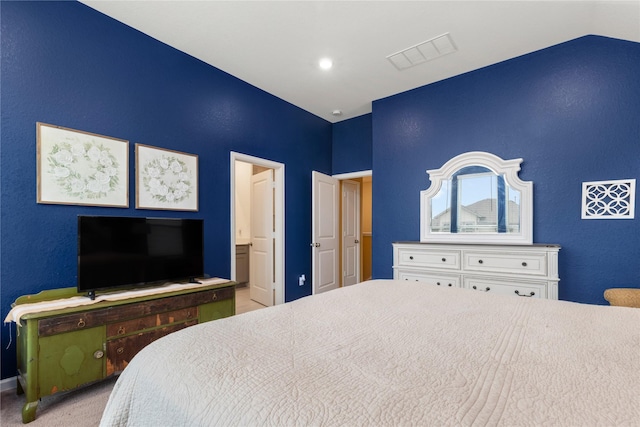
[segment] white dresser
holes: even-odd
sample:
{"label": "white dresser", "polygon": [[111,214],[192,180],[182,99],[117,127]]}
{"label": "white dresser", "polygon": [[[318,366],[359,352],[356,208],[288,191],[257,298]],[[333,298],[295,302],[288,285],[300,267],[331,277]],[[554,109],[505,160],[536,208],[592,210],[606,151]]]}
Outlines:
{"label": "white dresser", "polygon": [[536,244],[530,245],[457,244],[406,242],[395,242],[393,246],[393,259],[394,279],[418,281],[433,285],[447,287],[460,287],[485,292],[526,297],[558,299],[558,259],[559,245]]}

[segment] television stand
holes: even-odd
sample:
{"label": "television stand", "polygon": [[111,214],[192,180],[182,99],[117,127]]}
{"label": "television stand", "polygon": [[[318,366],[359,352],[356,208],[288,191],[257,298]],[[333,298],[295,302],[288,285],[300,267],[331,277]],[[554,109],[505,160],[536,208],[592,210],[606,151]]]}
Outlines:
{"label": "television stand", "polygon": [[[23,314],[19,321],[16,347],[18,368],[17,393],[27,395],[22,411],[23,424],[34,420],[39,399],[59,392],[73,390],[118,374],[142,348],[161,337],[184,328],[235,314],[235,282],[227,281],[207,285],[205,280],[202,286],[114,301],[101,301],[88,305]],[[83,296],[75,287],[50,290],[18,298],[12,306]]]}

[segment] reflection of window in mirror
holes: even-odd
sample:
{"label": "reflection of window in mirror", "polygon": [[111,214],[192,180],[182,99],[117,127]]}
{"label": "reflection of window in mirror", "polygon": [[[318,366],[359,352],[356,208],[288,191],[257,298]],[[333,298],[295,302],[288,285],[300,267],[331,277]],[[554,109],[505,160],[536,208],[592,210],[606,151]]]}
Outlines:
{"label": "reflection of window in mirror", "polygon": [[471,166],[460,169],[450,180],[443,181],[439,192],[431,200],[431,210],[432,214],[431,227],[431,232],[470,233],[511,233],[520,231],[520,192],[505,184],[504,175],[498,175],[487,168],[479,166]]}

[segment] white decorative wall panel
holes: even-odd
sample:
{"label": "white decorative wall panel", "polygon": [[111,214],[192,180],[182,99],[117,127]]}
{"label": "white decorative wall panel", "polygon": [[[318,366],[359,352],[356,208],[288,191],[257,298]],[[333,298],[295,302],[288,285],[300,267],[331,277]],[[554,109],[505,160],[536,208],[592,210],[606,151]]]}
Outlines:
{"label": "white decorative wall panel", "polygon": [[635,191],[635,179],[584,182],[582,189],[582,219],[634,219]]}

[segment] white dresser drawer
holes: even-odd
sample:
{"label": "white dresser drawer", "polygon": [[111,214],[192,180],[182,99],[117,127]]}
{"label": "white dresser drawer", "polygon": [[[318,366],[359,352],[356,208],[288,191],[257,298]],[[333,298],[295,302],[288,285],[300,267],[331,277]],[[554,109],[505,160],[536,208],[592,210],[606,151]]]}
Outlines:
{"label": "white dresser drawer", "polygon": [[397,253],[397,266],[417,267],[456,270],[460,270],[460,252],[449,250],[433,250],[423,249],[419,247],[404,248],[400,247]]}
{"label": "white dresser drawer", "polygon": [[547,286],[546,282],[526,282],[518,281],[517,283],[501,278],[482,278],[469,276],[465,276],[463,287],[471,290],[513,296],[540,298],[544,299],[548,298],[546,291]]}
{"label": "white dresser drawer", "polygon": [[399,269],[395,271],[394,278],[398,280],[418,281],[427,284],[445,287],[461,287],[461,280],[459,275],[441,274],[430,272],[426,272],[406,270]]}
{"label": "white dresser drawer", "polygon": [[463,257],[463,269],[467,271],[477,271],[507,273],[511,273],[521,275],[526,275],[547,276],[547,258],[546,253],[542,252],[538,253],[531,253],[509,252],[500,253],[465,251]]}
{"label": "white dresser drawer", "polygon": [[558,253],[561,246],[545,244],[522,245],[466,244],[453,244],[417,242],[397,242],[393,244],[394,279],[415,281],[435,285],[467,288],[479,292],[485,292],[515,296],[551,299],[558,300]]}

